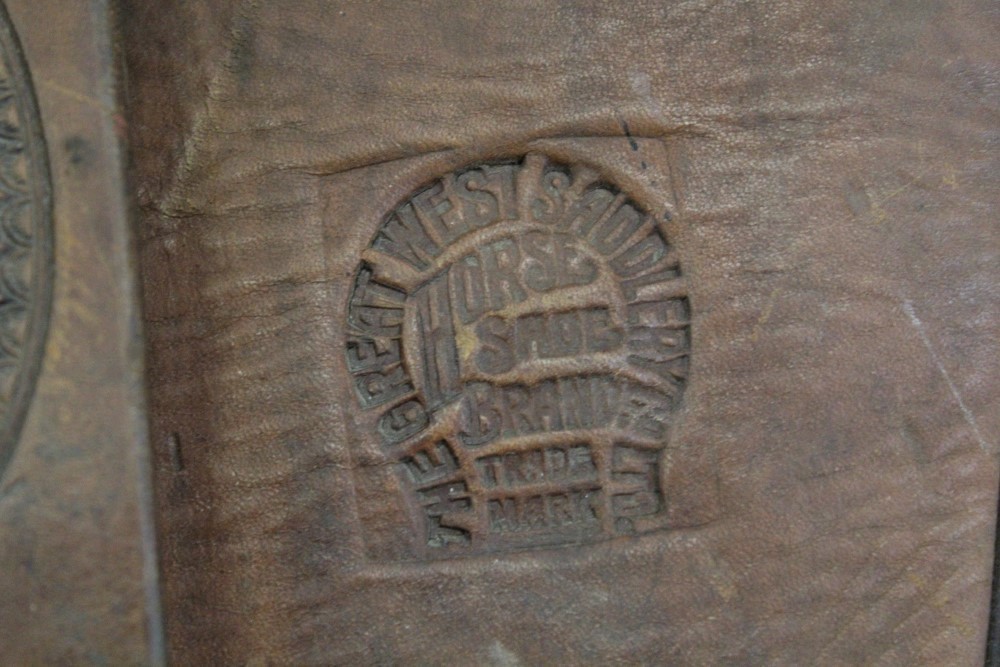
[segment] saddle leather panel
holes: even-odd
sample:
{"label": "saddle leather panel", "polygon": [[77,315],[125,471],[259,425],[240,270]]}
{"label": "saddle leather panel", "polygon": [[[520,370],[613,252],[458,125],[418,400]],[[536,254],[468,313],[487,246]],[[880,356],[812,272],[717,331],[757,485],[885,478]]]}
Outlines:
{"label": "saddle leather panel", "polygon": [[144,346],[132,230],[131,198],[126,179],[125,121],[119,99],[117,62],[112,55],[118,36],[114,14],[106,3],[6,0],[0,7],[0,375],[0,656],[4,665],[103,664],[163,664],[143,368]]}
{"label": "saddle leather panel", "polygon": [[[971,0],[931,2],[452,2],[142,2],[125,2],[124,40],[149,370],[151,427],[167,642],[176,664],[976,664],[986,643],[997,488],[997,236],[991,210],[996,201],[997,13],[988,3]],[[554,435],[575,405],[567,397],[604,357],[524,346],[521,361],[549,379],[510,378],[462,346],[484,349],[487,333],[441,336],[420,317],[462,265],[483,267],[489,293],[541,305],[549,328],[571,303],[539,297],[502,257],[527,256],[532,202],[503,198],[504,173],[520,188],[593,180],[640,213],[651,243],[669,244],[671,303],[684,310],[684,371],[673,372],[671,407],[637,416],[640,399],[618,370],[587,386],[629,406],[610,418],[627,439],[664,431],[643,446]],[[428,413],[396,411],[361,385],[359,346],[375,340],[382,355],[400,354],[398,385],[414,384]],[[479,390],[505,396],[503,423],[524,450],[473,442],[468,414]],[[507,501],[490,483],[533,484],[520,452],[536,452],[545,481],[566,473],[570,452],[582,466],[572,484]],[[446,225],[475,226],[476,203],[453,193],[463,182],[495,204],[498,221],[445,248]],[[505,303],[489,326],[505,326],[513,346],[527,335],[530,314]],[[568,253],[602,241],[580,223],[551,238]],[[434,498],[420,480],[436,469],[468,475]],[[441,436],[446,449],[406,449],[411,425]],[[644,496],[614,501],[611,489],[649,471]],[[433,384],[428,358],[462,376],[459,385]],[[628,295],[624,267],[601,284]],[[387,333],[363,337],[373,307]],[[660,368],[651,361],[627,366],[638,377]],[[458,371],[436,345],[457,345]],[[558,383],[557,408],[540,388]],[[462,523],[471,505],[481,523]],[[579,298],[605,298],[597,286]]]}

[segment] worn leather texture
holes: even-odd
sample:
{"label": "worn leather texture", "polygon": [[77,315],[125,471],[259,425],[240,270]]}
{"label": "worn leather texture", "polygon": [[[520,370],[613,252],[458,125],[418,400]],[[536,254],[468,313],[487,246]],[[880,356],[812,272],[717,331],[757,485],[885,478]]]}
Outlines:
{"label": "worn leather texture", "polygon": [[[998,268],[996,127],[998,110],[997,6],[982,0],[593,1],[397,2],[126,0],[124,43],[149,369],[151,426],[167,642],[175,664],[885,664],[981,664],[986,641],[997,489]],[[673,406],[654,481],[665,519],[653,529],[632,533],[616,524],[602,539],[493,545],[460,557],[412,530],[401,479],[358,401],[346,346],[363,257],[371,251],[387,215],[437,179],[532,154],[594,170],[650,213],[678,259],[689,309],[689,358],[683,395]]]}
{"label": "worn leather texture", "polygon": [[[106,1],[5,0],[0,8],[3,69],[0,108],[0,219],[0,349],[4,432],[0,444],[0,663],[7,665],[163,665],[143,369],[144,350],[126,168],[125,125],[118,97],[117,18]],[[14,404],[8,392],[11,366],[34,386],[21,392],[25,412],[21,429],[7,429]],[[13,258],[26,251],[37,263],[34,274],[12,270]],[[25,225],[28,211],[39,216],[34,228]],[[18,312],[34,312],[26,328]],[[24,196],[33,189],[44,193],[35,201]]]}

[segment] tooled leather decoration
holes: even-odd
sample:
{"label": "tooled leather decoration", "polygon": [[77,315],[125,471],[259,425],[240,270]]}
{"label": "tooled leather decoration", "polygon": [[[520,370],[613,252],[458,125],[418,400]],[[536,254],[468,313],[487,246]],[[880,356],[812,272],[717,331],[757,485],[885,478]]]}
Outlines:
{"label": "tooled leather decoration", "polygon": [[51,246],[50,183],[45,147],[29,73],[11,23],[5,11],[0,6],[0,475],[11,457],[30,401],[42,355],[48,311],[52,264]]}
{"label": "tooled leather decoration", "polygon": [[360,408],[380,413],[374,437],[398,465],[419,546],[428,558],[579,543],[659,529],[665,516],[659,469],[672,415],[685,387],[689,349],[689,309],[676,252],[667,242],[659,221],[591,168],[556,164],[535,152],[518,161],[481,165],[446,175],[409,197],[386,216],[358,267],[348,311],[347,359]]}

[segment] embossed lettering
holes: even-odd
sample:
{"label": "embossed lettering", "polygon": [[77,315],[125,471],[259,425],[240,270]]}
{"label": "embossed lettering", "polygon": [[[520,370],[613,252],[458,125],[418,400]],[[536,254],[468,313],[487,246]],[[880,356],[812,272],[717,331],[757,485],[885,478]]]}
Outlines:
{"label": "embossed lettering", "polygon": [[350,304],[350,320],[353,328],[362,333],[377,337],[398,337],[402,336],[403,306],[406,295],[391,287],[381,284],[374,279],[373,271],[365,265],[359,272]]}
{"label": "embossed lettering", "polygon": [[595,248],[603,255],[610,255],[617,250],[640,229],[644,221],[644,216],[631,205],[625,202],[596,229],[593,235]]}
{"label": "embossed lettering", "polygon": [[420,270],[426,269],[434,257],[439,254],[440,248],[429,236],[415,214],[412,205],[406,204],[398,209],[387,221],[380,230],[373,243],[374,248],[402,260],[414,268]]}
{"label": "embossed lettering", "polygon": [[460,393],[460,384],[457,349],[446,276],[441,275],[421,288],[413,296],[416,306],[417,327],[421,340],[421,353],[425,401],[432,408],[449,400]]}
{"label": "embossed lettering", "polygon": [[438,441],[427,445],[401,461],[415,487],[423,487],[450,476],[458,471],[458,464],[447,442],[443,441]]}
{"label": "embossed lettering", "polygon": [[519,532],[592,525],[598,522],[598,501],[600,493],[597,489],[564,493],[502,498],[488,501],[490,531],[498,533]]}
{"label": "embossed lettering", "polygon": [[447,245],[463,235],[469,230],[468,223],[459,216],[446,216],[452,211],[453,206],[445,191],[445,183],[437,183],[414,196],[412,200],[412,205],[422,223],[427,227],[434,229],[443,243]]}
{"label": "embossed lettering", "polygon": [[518,279],[518,271],[520,263],[520,255],[517,244],[510,240],[504,239],[484,246],[480,251],[484,269],[483,273],[487,287],[486,292],[491,310],[500,310],[509,305],[524,301],[527,297]]}
{"label": "embossed lettering", "polygon": [[597,470],[588,444],[553,447],[488,456],[476,460],[476,466],[483,484],[489,488],[503,487],[512,488],[542,483],[553,483],[596,479]]}
{"label": "embossed lettering", "polygon": [[464,219],[471,225],[478,228],[490,225],[498,219],[499,213],[498,196],[486,190],[488,180],[481,170],[471,170],[458,176],[456,180],[456,194],[460,202]]}
{"label": "embossed lettering", "polygon": [[379,431],[387,443],[396,443],[416,434],[426,427],[429,422],[429,417],[423,405],[418,400],[409,400],[391,409],[384,414],[379,421]]}
{"label": "embossed lettering", "polygon": [[686,382],[691,344],[691,313],[678,258],[653,216],[590,167],[558,164],[534,153],[518,163],[476,165],[426,184],[384,218],[356,275],[348,306],[347,366],[361,411],[354,421],[371,429],[397,473],[414,527],[414,558],[431,558],[584,542],[659,529],[666,517],[659,462],[672,430],[673,415]]}
{"label": "embossed lettering", "polygon": [[449,286],[454,309],[463,324],[468,324],[475,321],[486,311],[485,284],[480,260],[477,256],[467,255],[450,267],[449,274]]}
{"label": "embossed lettering", "polygon": [[527,287],[540,293],[568,286],[591,284],[597,277],[599,269],[596,262],[582,253],[573,239],[565,235],[541,232],[528,232],[521,240],[521,248],[525,258],[522,269],[524,282]]}
{"label": "embossed lettering", "polygon": [[511,370],[517,364],[534,360],[576,356],[581,354],[610,352],[621,347],[623,336],[622,330],[614,324],[607,308],[596,308],[552,313],[531,313],[509,320],[494,316],[483,319],[475,328],[480,345],[476,358],[478,369],[485,373],[496,374]]}
{"label": "embossed lettering", "polygon": [[555,223],[563,213],[565,206],[564,196],[571,183],[569,176],[564,172],[557,170],[548,170],[543,175],[541,181],[540,196],[532,201],[531,208],[532,216],[535,221],[546,224]]}
{"label": "embossed lettering", "polygon": [[386,338],[373,338],[352,336],[348,339],[347,350],[348,368],[355,373],[384,368],[400,362],[401,356],[400,339]]}
{"label": "embossed lettering", "polygon": [[355,382],[358,394],[363,407],[368,408],[386,404],[413,391],[413,387],[408,376],[401,366],[397,365],[383,371],[376,371],[357,376]]}
{"label": "embossed lettering", "polygon": [[572,206],[564,224],[582,238],[587,237],[594,226],[615,201],[615,194],[606,188],[595,188],[585,193],[581,199]]}

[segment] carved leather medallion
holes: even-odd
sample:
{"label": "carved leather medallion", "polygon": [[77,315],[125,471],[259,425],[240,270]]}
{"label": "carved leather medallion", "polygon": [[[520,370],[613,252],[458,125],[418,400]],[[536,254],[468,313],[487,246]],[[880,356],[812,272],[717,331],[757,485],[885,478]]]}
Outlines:
{"label": "carved leather medallion", "polygon": [[50,183],[44,143],[29,74],[11,23],[5,11],[0,5],[0,474],[11,456],[32,394],[43,349],[49,302],[51,259]]}
{"label": "carved leather medallion", "polygon": [[418,544],[429,557],[575,544],[658,529],[662,522],[661,458],[668,441],[670,421],[684,388],[689,354],[689,310],[677,257],[654,216],[590,168],[553,163],[538,153],[517,162],[488,164],[449,174],[410,196],[385,217],[357,271],[348,310],[347,360],[359,408],[378,414],[371,436],[399,468]]}

